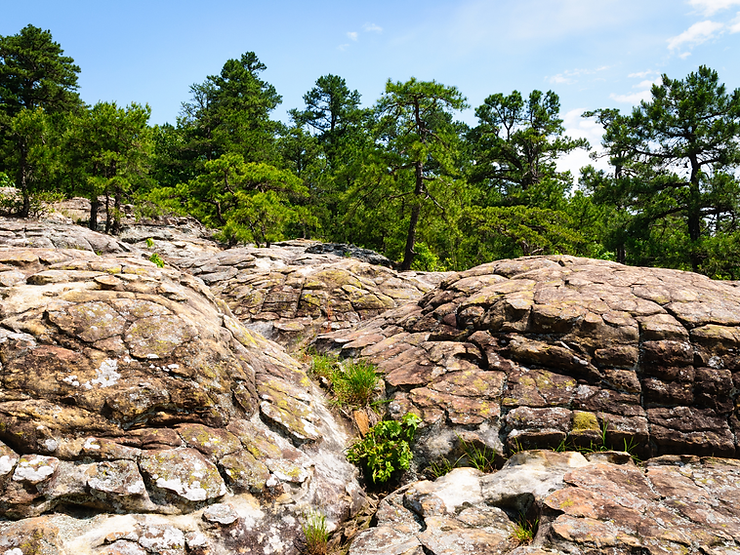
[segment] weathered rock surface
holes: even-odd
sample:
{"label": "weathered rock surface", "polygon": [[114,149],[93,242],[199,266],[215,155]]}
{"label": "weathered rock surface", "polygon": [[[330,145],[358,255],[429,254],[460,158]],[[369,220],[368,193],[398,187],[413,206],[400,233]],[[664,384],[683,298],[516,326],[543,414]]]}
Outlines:
{"label": "weathered rock surface", "polygon": [[[425,481],[414,483],[391,494],[380,503],[375,526],[359,534],[352,544],[349,555],[409,554],[460,555],[472,553],[499,554],[629,554],[672,555],[677,553],[734,554],[740,552],[740,511],[737,500],[740,493],[740,465],[736,460],[682,456],[666,456],[650,460],[645,467],[637,467],[630,458],[614,452],[595,453],[585,456],[575,452],[529,451],[514,455],[496,474],[484,474],[472,468],[459,468],[433,482]],[[514,531],[523,518],[536,525],[533,541],[522,546],[515,540]]]}
{"label": "weathered rock surface", "polygon": [[671,270],[629,267],[610,262],[555,256],[496,261],[452,276],[420,300],[387,312],[352,331],[341,331],[319,337],[318,345],[377,363],[385,378],[392,414],[400,415],[413,410],[422,416],[427,428],[420,444],[420,457],[428,461],[442,456],[455,457],[461,438],[499,450],[557,446],[562,443],[580,446],[601,445],[604,434],[608,446],[632,448],[642,457],[673,453],[725,456],[737,455],[737,389],[740,378],[740,290],[736,283],[712,281],[696,274]]}
{"label": "weathered rock surface", "polygon": [[[329,254],[322,254],[316,242],[296,240],[280,243],[267,248],[237,248],[198,258],[170,259],[173,263],[201,278],[217,296],[225,301],[237,317],[250,328],[282,344],[292,350],[305,346],[321,332],[350,328],[363,321],[419,298],[442,280],[447,274],[435,273],[398,273],[386,267],[370,264],[353,257],[337,256],[331,248]],[[346,250],[349,255],[370,256],[365,253]]]}
{"label": "weathered rock surface", "polygon": [[70,223],[52,223],[29,219],[14,219],[0,218],[0,247],[18,247],[74,249],[101,254],[112,254],[133,253],[134,249],[125,243],[113,237],[93,231],[81,226]]}
{"label": "weathered rock surface", "polygon": [[[309,507],[322,506],[332,526],[356,511],[363,500],[354,469],[342,455],[348,438],[331,416],[302,369],[281,347],[247,330],[199,279],[171,268],[161,268],[136,256],[99,256],[85,249],[0,249],[0,254],[0,513],[19,523],[0,522],[1,553],[26,554],[29,534],[39,542],[36,553],[132,553],[218,552],[295,553],[302,533],[299,518]],[[74,518],[80,510],[122,514],[108,535],[100,533],[108,525]],[[143,514],[184,515],[170,518],[149,516]],[[70,515],[44,516],[51,511]]]}

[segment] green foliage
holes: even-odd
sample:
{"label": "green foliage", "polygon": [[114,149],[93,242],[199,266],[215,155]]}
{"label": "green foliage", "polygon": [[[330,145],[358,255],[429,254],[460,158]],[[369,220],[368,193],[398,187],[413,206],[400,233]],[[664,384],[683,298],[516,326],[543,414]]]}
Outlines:
{"label": "green foliage", "polygon": [[520,544],[530,544],[536,534],[540,519],[528,520],[524,514],[521,514],[512,533],[512,538]]}
{"label": "green foliage", "polygon": [[163,259],[157,253],[153,253],[148,259],[150,261],[157,265],[157,266],[161,268],[165,266],[165,263]]}
{"label": "green foliage", "polygon": [[336,369],[331,376],[333,390],[337,400],[340,404],[355,407],[366,407],[371,403],[376,395],[376,388],[379,382],[376,366],[363,360],[345,362]]}
{"label": "green foliage", "polygon": [[145,242],[148,249],[149,248],[153,248],[154,246],[154,240],[151,238],[147,238]]}
{"label": "green foliage", "polygon": [[351,446],[347,452],[347,460],[362,467],[366,481],[376,485],[383,484],[389,481],[395,472],[408,469],[413,458],[410,446],[421,418],[412,413],[407,413],[400,421],[390,420],[381,421],[369,430],[364,438]]}
{"label": "green foliage", "polygon": [[303,198],[307,192],[300,179],[291,172],[263,163],[247,163],[240,154],[230,153],[205,163],[203,173],[186,184],[180,184],[175,189],[165,188],[154,191],[150,197],[155,202],[180,212],[190,213],[209,226],[219,228],[221,239],[232,244],[253,242],[259,245],[269,246],[273,242],[284,238],[287,225],[301,221],[310,226],[315,220],[310,213],[292,204],[291,200]]}
{"label": "green foliage", "polygon": [[551,91],[544,93],[534,89],[526,101],[518,91],[513,91],[510,95],[496,94],[489,96],[475,111],[480,123],[468,134],[475,162],[471,167],[470,176],[472,182],[478,186],[484,198],[483,204],[521,205],[555,208],[570,186],[571,174],[556,171],[556,159],[578,148],[589,148],[588,142],[583,139],[571,139],[564,136],[563,120],[559,118],[560,103],[558,95]]}
{"label": "green foliage", "polygon": [[451,461],[445,457],[435,461],[426,468],[425,472],[434,479],[438,478],[448,473],[455,468],[464,467],[472,467],[484,473],[492,473],[497,469],[496,460],[496,450],[485,445],[480,446],[473,442],[468,442],[458,436],[463,452],[455,461]]}
{"label": "green foliage", "polygon": [[305,545],[300,553],[307,555],[326,555],[328,552],[328,546],[329,532],[327,526],[325,515],[315,511],[310,511],[305,515],[305,519],[301,526],[305,537]]}
{"label": "green foliage", "polygon": [[337,404],[354,408],[361,408],[370,406],[377,394],[377,390],[380,380],[376,366],[363,360],[350,360],[340,362],[336,357],[329,355],[312,355],[310,376],[326,379],[329,384]]}
{"label": "green foliage", "polygon": [[464,457],[467,461],[468,465],[484,473],[490,473],[496,471],[496,450],[484,445],[481,447],[472,442],[467,442],[461,439],[464,451]]}
{"label": "green foliage", "polygon": [[[33,218],[39,217],[52,211],[53,209],[52,205],[64,199],[64,195],[56,191],[40,191],[29,195],[28,200],[28,215]],[[24,198],[18,194],[17,190],[13,189],[6,192],[0,192],[0,211],[5,215],[17,215],[23,210]]]}
{"label": "green foliage", "polygon": [[0,37],[0,111],[12,116],[24,109],[33,110],[40,107],[48,113],[57,113],[66,112],[79,107],[81,103],[77,94],[77,74],[81,71],[72,58],[63,55],[63,50],[59,44],[53,41],[50,31],[27,25],[16,35]]}
{"label": "green foliage", "polygon": [[90,198],[91,202],[90,227],[97,230],[97,217],[98,197],[102,195],[112,200],[113,207],[107,211],[106,232],[120,233],[121,221],[120,217],[122,204],[131,200],[136,192],[149,188],[148,174],[153,146],[151,129],[147,126],[151,111],[150,107],[133,103],[126,107],[119,107],[116,103],[98,102],[94,106],[71,118],[70,125],[65,138],[69,178],[76,184],[72,192]]}
{"label": "green foliage", "polygon": [[[740,88],[729,94],[719,80],[717,72],[703,66],[682,80],[675,80],[663,75],[661,83],[653,86],[651,101],[644,101],[627,116],[609,108],[588,112],[584,116],[595,117],[605,130],[603,142],[615,172],[610,176],[591,172],[586,182],[596,201],[615,207],[620,216],[617,229],[612,228],[612,238],[624,253],[622,258],[633,263],[681,267],[697,271],[715,272],[715,263],[705,263],[714,255],[705,240],[717,237],[721,243],[737,231],[737,202],[740,186],[735,172],[740,159]],[[736,267],[728,273],[737,274],[740,270]]]}

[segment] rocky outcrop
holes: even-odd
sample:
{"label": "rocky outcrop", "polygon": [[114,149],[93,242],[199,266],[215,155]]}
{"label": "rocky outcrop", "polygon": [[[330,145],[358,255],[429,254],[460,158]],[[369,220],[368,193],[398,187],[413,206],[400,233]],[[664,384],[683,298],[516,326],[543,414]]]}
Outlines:
{"label": "rocky outcrop", "polygon": [[732,456],[737,455],[737,385],[740,378],[740,291],[735,283],[713,281],[700,275],[672,270],[628,267],[611,262],[556,256],[497,261],[452,276],[417,302],[389,311],[351,332],[341,331],[319,337],[318,345],[375,362],[383,373],[393,415],[414,411],[422,416],[427,428],[420,446],[420,459],[430,461],[442,456],[454,457],[462,439],[485,444],[499,452],[558,445],[627,447],[643,457],[669,453]]}
{"label": "rocky outcrop", "polygon": [[332,252],[345,252],[330,248],[330,254],[321,254],[317,242],[296,240],[277,244],[267,248],[237,248],[194,259],[170,259],[173,263],[199,277],[222,299],[227,303],[235,315],[251,329],[293,350],[306,346],[320,333],[332,330],[351,328],[363,321],[419,298],[442,280],[447,274],[414,272],[398,273],[388,268],[361,261],[353,255],[368,257],[367,250],[345,250],[350,256],[338,256]]}
{"label": "rocky outcrop", "polygon": [[[472,468],[459,468],[436,480],[412,483],[381,500],[376,516],[377,524],[357,536],[349,551],[349,555],[408,554],[462,555],[472,553],[501,554],[597,554],[601,553],[667,555],[678,553],[731,554],[740,550],[740,510],[737,503],[740,481],[740,466],[735,460],[678,456],[665,456],[651,460],[644,468],[637,467],[628,456],[613,452],[584,455],[577,452],[528,451],[516,454],[495,474],[484,474]],[[516,532],[526,526],[533,531],[531,540],[520,545]]]}
{"label": "rocky outcrop", "polygon": [[99,254],[113,254],[131,253],[135,250],[127,244],[111,236],[92,231],[84,227],[70,223],[46,222],[30,219],[16,219],[0,218],[0,247],[19,247],[73,249],[86,251]]}
{"label": "rocky outcrop", "polygon": [[[62,553],[186,552],[210,553],[239,551],[297,553],[296,541],[301,539],[301,517],[307,509],[321,505],[332,527],[358,509],[363,499],[354,468],[342,456],[348,438],[331,416],[301,368],[282,348],[247,330],[199,279],[171,268],[161,268],[136,256],[99,256],[85,249],[0,249],[0,362],[0,513],[19,522],[0,523],[3,553],[24,554],[29,537]],[[87,511],[120,514],[113,522],[76,518]]]}

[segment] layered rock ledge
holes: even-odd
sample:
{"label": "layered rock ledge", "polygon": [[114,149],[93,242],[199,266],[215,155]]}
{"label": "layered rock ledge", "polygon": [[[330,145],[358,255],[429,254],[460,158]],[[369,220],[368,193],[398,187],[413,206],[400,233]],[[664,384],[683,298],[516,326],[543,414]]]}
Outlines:
{"label": "layered rock ledge", "polygon": [[[381,502],[376,516],[377,524],[359,535],[350,548],[349,555],[406,554],[462,555],[471,553],[512,555],[619,554],[673,555],[677,553],[736,554],[740,545],[740,511],[737,504],[740,491],[740,467],[736,460],[677,456],[665,456],[650,460],[644,468],[636,467],[630,458],[616,453],[595,453],[585,456],[577,452],[528,451],[513,455],[498,473],[484,474],[472,468],[460,468],[435,481],[416,482],[391,494]],[[521,546],[514,533],[525,521],[534,530],[533,540]]]}
{"label": "layered rock ledge", "polygon": [[738,452],[738,384],[740,380],[740,290],[737,283],[713,281],[700,275],[673,270],[629,267],[610,262],[559,256],[496,261],[453,275],[418,301],[387,312],[350,332],[340,331],[318,337],[319,348],[339,350],[343,356],[362,357],[376,363],[384,375],[392,413],[418,412],[426,423],[426,436],[421,443],[421,457],[429,460],[453,454],[462,439],[484,443],[499,451],[565,445],[586,447],[605,444],[618,448],[628,447],[642,457],[664,454],[693,454],[735,457]]}
{"label": "layered rock ledge", "polygon": [[[306,346],[321,332],[351,328],[388,310],[418,299],[435,286],[449,274],[422,272],[399,273],[387,267],[366,262],[361,259],[375,260],[379,255],[359,249],[344,246],[346,250],[310,241],[295,240],[283,242],[267,248],[246,247],[230,249],[212,255],[171,260],[180,267],[201,278],[217,296],[225,301],[237,317],[248,327],[294,351]],[[338,256],[337,252],[344,252],[349,256]]]}

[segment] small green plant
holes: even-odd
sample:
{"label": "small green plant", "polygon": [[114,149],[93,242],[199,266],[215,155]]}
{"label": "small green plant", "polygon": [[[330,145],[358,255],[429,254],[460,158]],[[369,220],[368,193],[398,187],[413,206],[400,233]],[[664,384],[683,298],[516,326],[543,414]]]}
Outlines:
{"label": "small green plant", "polygon": [[147,238],[146,240],[146,244],[147,248],[153,248],[154,246],[154,240],[151,238]]}
{"label": "small green plant", "polygon": [[390,480],[394,472],[408,469],[413,458],[410,446],[412,442],[421,419],[413,413],[406,413],[400,421],[390,420],[381,421],[369,430],[364,438],[352,445],[347,452],[347,459],[354,464],[361,467],[367,481],[375,485],[384,484]]}
{"label": "small green plant", "polygon": [[540,519],[528,520],[524,514],[521,514],[512,533],[512,538],[521,544],[527,544],[532,542],[536,533],[539,522]]}
{"label": "small green plant", "polygon": [[157,253],[153,253],[148,259],[159,267],[161,268],[165,266],[165,262],[164,261]]}
{"label": "small green plant", "polygon": [[333,384],[334,393],[339,403],[355,407],[364,407],[369,405],[375,396],[375,391],[380,379],[374,365],[362,360],[346,362],[343,367],[334,372],[331,379]]}
{"label": "small green plant", "polygon": [[480,447],[471,442],[467,442],[461,439],[465,454],[464,456],[467,460],[469,465],[484,473],[493,473],[496,469],[495,463],[496,455],[496,451],[493,449],[486,446]]}
{"label": "small green plant", "polygon": [[326,517],[321,513],[314,511],[310,511],[305,516],[305,521],[302,525],[302,529],[305,536],[305,546],[301,552],[306,555],[326,555],[328,552],[328,547],[329,533],[326,522]]}
{"label": "small green plant", "polygon": [[309,371],[309,376],[316,378],[324,378],[331,381],[333,375],[337,370],[338,359],[334,356],[330,355],[324,355],[316,354],[311,356],[311,363]]}
{"label": "small green plant", "polygon": [[447,458],[443,457],[433,462],[426,468],[426,474],[433,479],[439,478],[447,474],[456,468],[460,459],[454,462],[449,461]]}
{"label": "small green plant", "polygon": [[380,378],[377,372],[376,366],[363,360],[341,362],[333,355],[312,355],[309,375],[314,378],[319,378],[327,381],[336,401],[339,405],[357,408],[363,408],[371,405],[375,397]]}

